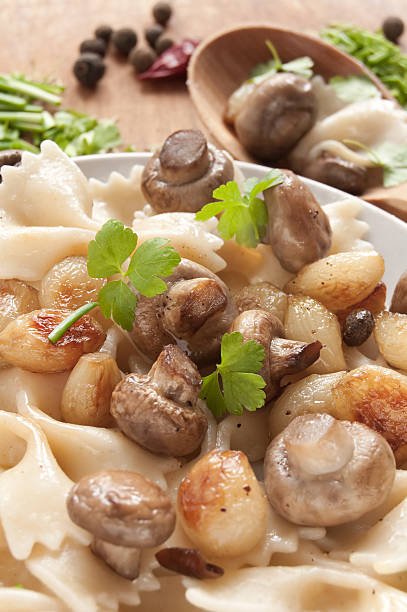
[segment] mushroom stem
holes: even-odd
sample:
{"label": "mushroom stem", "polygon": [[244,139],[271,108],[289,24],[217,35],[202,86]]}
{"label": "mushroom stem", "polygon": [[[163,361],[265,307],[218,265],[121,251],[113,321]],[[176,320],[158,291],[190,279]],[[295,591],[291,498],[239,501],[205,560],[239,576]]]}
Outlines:
{"label": "mushroom stem", "polygon": [[91,545],[92,552],[101,558],[119,575],[129,580],[133,580],[137,578],[139,574],[140,561],[141,557],[141,550],[137,548],[131,548],[115,545],[95,537]]}
{"label": "mushroom stem", "polygon": [[328,475],[343,468],[352,458],[354,450],[354,442],[352,436],[340,421],[336,421],[329,414],[319,415],[314,419],[310,417],[306,422],[295,422],[291,429],[290,437],[286,442],[290,462],[295,468],[303,473],[303,478]]}

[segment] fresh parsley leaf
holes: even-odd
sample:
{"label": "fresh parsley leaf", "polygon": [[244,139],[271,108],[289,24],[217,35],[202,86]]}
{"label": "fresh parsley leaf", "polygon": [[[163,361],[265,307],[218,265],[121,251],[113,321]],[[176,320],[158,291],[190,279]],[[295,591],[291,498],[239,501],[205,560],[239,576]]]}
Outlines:
{"label": "fresh parsley leaf", "polygon": [[[120,279],[111,280],[98,292],[98,301],[83,305],[65,319],[48,337],[54,345],[67,330],[82,316],[99,305],[103,314],[107,318],[112,317],[114,321],[124,329],[130,331],[133,325],[138,299],[136,293],[127,282],[128,278],[134,288],[147,297],[152,297],[165,291],[167,287],[165,282],[160,277],[170,276],[181,260],[180,256],[175,251],[172,246],[168,246],[168,240],[163,238],[154,238],[147,241],[137,248],[138,237],[130,228],[126,228],[120,221],[113,219],[105,223],[88,246],[88,260],[87,265],[89,276],[97,278],[107,278],[113,275],[121,275]],[[123,270],[123,265],[130,256],[130,260],[127,270]]]}
{"label": "fresh parsley leaf", "polygon": [[333,88],[339,98],[346,102],[354,102],[360,100],[364,100],[381,96],[380,92],[368,77],[364,75],[353,75],[348,77],[335,76],[330,79],[329,83]]}
{"label": "fresh parsley leaf", "polygon": [[[218,417],[227,412],[234,414],[242,414],[244,408],[250,411],[254,411],[264,405],[265,395],[263,389],[266,385],[264,379],[256,373],[261,369],[265,354],[264,349],[260,344],[253,340],[243,343],[242,333],[237,332],[222,336],[221,351],[221,363],[217,365],[216,370],[204,378],[200,397],[205,399],[209,409]],[[222,390],[220,384],[220,378],[222,382]]]}
{"label": "fresh parsley leaf", "polygon": [[407,181],[407,144],[397,144],[389,142],[386,142],[373,149],[374,154],[379,158],[383,169],[383,181],[384,187],[392,187]]}
{"label": "fresh parsley leaf", "polygon": [[254,177],[247,179],[243,186],[245,193],[242,195],[236,182],[230,181],[214,190],[213,196],[221,201],[208,203],[195,215],[197,220],[204,221],[223,212],[218,224],[218,231],[225,241],[235,237],[238,244],[242,244],[252,248],[256,247],[265,235],[268,218],[267,208],[263,200],[257,197],[259,193],[279,184],[283,181],[283,176],[279,171],[272,169],[262,181]]}
{"label": "fresh parsley leaf", "polygon": [[253,82],[257,84],[281,71],[293,73],[308,79],[312,77],[313,73],[312,68],[314,64],[312,59],[307,56],[300,57],[286,63],[282,63],[276,49],[271,41],[267,40],[266,45],[269,49],[273,57],[268,62],[256,64],[250,74],[249,82]]}
{"label": "fresh parsley leaf", "polygon": [[152,297],[165,291],[167,287],[165,282],[158,277],[162,276],[165,277],[171,275],[175,267],[180,263],[181,259],[179,255],[172,247],[168,246],[169,240],[162,238],[153,238],[142,244],[136,251],[130,262],[127,273],[134,287],[142,294],[148,297]]}
{"label": "fresh parsley leaf", "polygon": [[136,248],[137,244],[137,235],[129,228],[125,228],[123,224],[117,220],[111,219],[104,224],[100,231],[96,234],[95,239],[90,242],[88,246],[88,259],[87,268],[90,276],[96,278],[105,278],[122,272],[121,267],[124,262],[133,252]]}
{"label": "fresh parsley leaf", "polygon": [[135,316],[134,312],[138,302],[136,294],[130,288],[123,280],[113,280],[106,284],[98,293],[98,304],[104,316],[108,319],[112,317],[115,322],[127,331],[131,331]]}

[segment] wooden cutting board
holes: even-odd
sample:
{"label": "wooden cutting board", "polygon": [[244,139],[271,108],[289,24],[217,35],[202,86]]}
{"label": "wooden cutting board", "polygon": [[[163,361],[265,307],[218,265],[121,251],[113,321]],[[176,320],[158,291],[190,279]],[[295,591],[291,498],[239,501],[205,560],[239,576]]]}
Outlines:
{"label": "wooden cutting board", "polygon": [[[125,147],[132,144],[139,151],[149,150],[157,146],[173,131],[183,128],[202,127],[191,102],[185,83],[180,78],[158,82],[139,82],[128,62],[119,59],[110,49],[106,58],[107,72],[95,91],[89,91],[79,86],[72,73],[72,66],[78,54],[78,48],[81,41],[92,36],[94,29],[103,22],[115,28],[132,27],[139,33],[139,44],[144,44],[143,28],[154,23],[150,12],[154,3],[140,0],[19,0],[2,0],[0,19],[0,72],[8,73],[18,71],[37,78],[51,77],[60,80],[65,85],[64,106],[77,109],[101,118],[117,118]],[[386,16],[395,15],[407,18],[406,0],[340,0],[232,0],[207,0],[200,2],[193,0],[172,0],[173,14],[166,32],[176,42],[185,37],[202,39],[226,27],[253,21],[294,28],[304,32],[314,33],[331,22],[346,22],[377,30]],[[407,33],[401,39],[402,46],[407,50]]]}

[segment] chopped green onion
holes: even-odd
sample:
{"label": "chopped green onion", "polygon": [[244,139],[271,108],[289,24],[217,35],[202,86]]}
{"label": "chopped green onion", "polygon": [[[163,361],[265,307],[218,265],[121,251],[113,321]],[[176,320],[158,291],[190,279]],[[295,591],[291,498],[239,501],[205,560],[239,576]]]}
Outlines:
{"label": "chopped green onion", "polygon": [[61,98],[54,94],[37,85],[5,75],[0,75],[0,90],[4,90],[16,93],[24,94],[35,100],[40,100],[47,103],[57,105],[61,105]]}
{"label": "chopped green onion", "polygon": [[48,338],[51,343],[55,344],[72,325],[91,310],[98,306],[98,302],[91,302],[80,307],[70,315],[63,320],[49,335]]}

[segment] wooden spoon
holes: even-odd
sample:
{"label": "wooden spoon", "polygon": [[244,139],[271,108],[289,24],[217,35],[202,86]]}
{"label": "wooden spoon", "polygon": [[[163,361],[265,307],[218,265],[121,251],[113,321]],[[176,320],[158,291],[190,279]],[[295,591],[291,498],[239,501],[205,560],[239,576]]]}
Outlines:
{"label": "wooden spoon", "polygon": [[[241,145],[232,128],[224,123],[223,117],[229,96],[247,79],[252,68],[258,63],[270,60],[270,53],[264,41],[270,40],[275,46],[282,61],[287,62],[301,56],[310,56],[314,63],[314,72],[328,80],[335,75],[344,76],[364,74],[375,84],[384,98],[397,102],[379,79],[357,60],[320,39],[287,29],[255,24],[250,24],[224,30],[203,41],[192,56],[188,71],[188,86],[191,97],[203,123],[214,140],[238,160],[257,162]],[[407,185],[392,188],[391,203],[386,204],[386,189],[370,190],[367,199],[407,221]]]}

